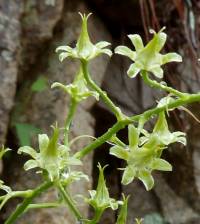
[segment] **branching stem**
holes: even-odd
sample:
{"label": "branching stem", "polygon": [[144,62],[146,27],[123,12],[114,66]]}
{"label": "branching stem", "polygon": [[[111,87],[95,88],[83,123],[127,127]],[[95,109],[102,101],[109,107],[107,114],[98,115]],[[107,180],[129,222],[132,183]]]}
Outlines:
{"label": "branching stem", "polygon": [[158,82],[154,80],[151,80],[149,77],[148,73],[146,71],[142,71],[144,72],[141,72],[142,77],[145,83],[151,87],[152,88],[160,89],[173,94],[173,95],[177,96],[181,98],[185,97],[185,96],[189,94],[185,93],[184,93],[177,90],[171,87],[169,87]]}
{"label": "branching stem", "polygon": [[70,126],[72,122],[73,117],[75,113],[77,105],[77,101],[73,98],[71,98],[70,106],[69,107],[69,111],[65,122],[64,131],[64,144],[68,146],[69,144],[69,134]]}
{"label": "branching stem", "polygon": [[5,224],[11,224],[15,223],[16,220],[22,215],[34,198],[38,196],[43,192],[45,191],[53,185],[53,182],[45,182],[42,184],[31,192],[33,193],[31,194],[26,198],[24,200],[20,205],[18,205],[14,212],[13,212],[5,222]]}
{"label": "branching stem", "polygon": [[84,76],[85,80],[86,78],[87,83],[90,87],[92,89],[96,91],[100,96],[104,102],[106,104],[116,117],[118,121],[123,120],[125,116],[121,111],[119,107],[117,107],[107,95],[107,93],[102,90],[91,78],[88,69],[88,62],[83,60],[84,61],[81,61],[82,68]]}
{"label": "branching stem", "polygon": [[183,97],[176,100],[175,100],[167,105],[160,107],[156,107],[152,109],[148,110],[143,113],[138,115],[132,116],[121,121],[116,122],[112,127],[108,129],[108,131],[101,136],[90,144],[82,149],[82,150],[76,153],[75,156],[80,159],[81,158],[85,156],[93,150],[95,149],[107,141],[115,134],[129,124],[133,123],[134,122],[138,122],[141,118],[145,118],[147,120],[152,116],[159,114],[161,111],[165,111],[167,107],[167,109],[174,109],[179,107],[180,106],[200,101],[200,93],[196,93],[198,94],[188,94]]}
{"label": "branching stem", "polygon": [[63,187],[61,183],[59,182],[57,183],[58,189],[59,191],[66,204],[75,216],[77,220],[80,220],[78,221],[82,220],[82,216],[79,211],[76,207],[76,206],[73,200],[68,193]]}

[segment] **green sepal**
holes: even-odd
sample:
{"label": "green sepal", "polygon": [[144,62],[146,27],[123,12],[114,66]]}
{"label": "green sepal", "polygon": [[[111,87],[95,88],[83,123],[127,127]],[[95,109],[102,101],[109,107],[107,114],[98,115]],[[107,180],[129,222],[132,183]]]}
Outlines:
{"label": "green sepal", "polygon": [[151,190],[152,189],[154,185],[154,181],[153,176],[152,176],[150,171],[146,170],[140,170],[138,176],[138,177],[143,183],[147,191]]}
{"label": "green sepal", "polygon": [[123,176],[122,177],[122,181],[121,181],[123,185],[127,185],[131,183],[134,179],[136,174],[136,168],[135,170],[134,166],[128,165],[124,170]]}

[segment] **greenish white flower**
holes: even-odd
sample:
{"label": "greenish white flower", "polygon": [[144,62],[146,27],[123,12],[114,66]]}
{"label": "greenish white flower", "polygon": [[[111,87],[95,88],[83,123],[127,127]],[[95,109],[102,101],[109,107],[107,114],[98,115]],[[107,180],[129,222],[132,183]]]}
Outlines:
{"label": "greenish white flower", "polygon": [[80,35],[75,48],[73,48],[69,46],[59,46],[56,50],[56,52],[62,52],[60,53],[59,54],[59,59],[61,62],[66,58],[74,58],[82,60],[88,61],[100,55],[101,54],[106,54],[109,56],[113,55],[111,50],[106,48],[106,47],[110,45],[110,43],[105,41],[98,42],[97,44],[93,44],[90,40],[89,33],[88,35],[87,21],[89,17],[92,14],[88,14],[87,17],[84,13],[83,16],[80,12],[80,15],[82,19],[82,26]]}
{"label": "greenish white flower", "polygon": [[87,175],[80,171],[71,171],[70,168],[66,174],[66,172],[62,174],[62,184],[66,186],[71,184],[72,183],[76,181],[78,181],[82,179],[86,179],[84,180],[89,181],[89,179]]}
{"label": "greenish white flower", "polygon": [[128,125],[128,133],[129,145],[125,147],[118,145],[113,146],[110,150],[110,154],[115,156],[126,161],[127,165],[124,171],[122,178],[122,183],[126,185],[132,182],[136,178],[140,179],[144,184],[146,189],[149,190],[154,186],[154,180],[152,174],[151,174],[153,170],[167,171],[171,171],[173,166],[165,160],[160,158],[163,150],[170,144],[175,142],[179,142],[185,145],[186,144],[185,133],[179,132],[169,132],[168,126],[164,112],[161,112],[159,115],[156,123],[152,133],[148,133],[147,131],[143,130],[142,131],[143,136],[141,137],[139,136],[140,134],[137,128],[132,125]]}
{"label": "greenish white flower", "polygon": [[99,171],[99,177],[97,186],[96,190],[93,190],[89,191],[90,195],[90,196],[89,200],[88,198],[85,199],[88,204],[89,204],[97,211],[103,212],[105,209],[110,207],[111,209],[116,210],[118,207],[118,203],[115,199],[111,198],[110,198],[108,190],[106,186],[105,180],[104,177],[104,172],[105,166],[102,168],[100,164],[98,165]]}
{"label": "greenish white flower", "polygon": [[164,28],[157,33],[154,31],[152,31],[154,35],[152,39],[152,41],[151,39],[145,47],[142,40],[142,39],[139,34],[128,35],[128,36],[135,48],[135,51],[132,51],[132,50],[125,46],[119,46],[115,49],[115,53],[129,57],[134,63],[130,65],[130,66],[127,72],[130,77],[133,78],[139,73],[142,71],[146,71],[151,73],[153,74],[158,78],[163,78],[163,69],[160,67],[163,65],[170,62],[181,62],[182,58],[179,54],[175,53],[170,53],[164,54],[164,55],[160,53],[161,49],[163,48],[167,38],[167,35],[163,32]]}
{"label": "greenish white flower", "polygon": [[38,136],[39,148],[39,152],[34,149],[28,146],[24,146],[19,148],[18,152],[19,154],[24,153],[29,155],[33,158],[29,160],[24,164],[24,166],[25,170],[29,170],[35,168],[39,168],[48,173],[48,175],[51,181],[58,179],[65,169],[69,168],[72,165],[82,165],[81,161],[72,156],[70,156],[70,150],[67,146],[58,144],[59,133],[59,129],[55,126],[52,137],[49,140],[49,137],[45,134],[39,134]]}
{"label": "greenish white flower", "polygon": [[95,91],[89,90],[87,86],[86,80],[84,78],[83,73],[81,67],[75,78],[73,82],[74,83],[68,84],[70,85],[65,85],[61,83],[57,82],[53,83],[52,88],[58,87],[62,89],[66,92],[77,102],[79,102],[91,96],[95,97],[97,101],[99,98],[99,94]]}

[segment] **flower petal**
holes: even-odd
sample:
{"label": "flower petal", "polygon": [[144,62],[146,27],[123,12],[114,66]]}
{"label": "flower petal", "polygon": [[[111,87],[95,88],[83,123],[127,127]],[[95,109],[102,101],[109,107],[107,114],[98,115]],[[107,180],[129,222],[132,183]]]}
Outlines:
{"label": "flower petal", "polygon": [[152,163],[151,166],[151,167],[153,170],[168,171],[172,171],[172,165],[170,163],[163,159],[157,158],[155,158]]}
{"label": "flower petal", "polygon": [[39,134],[38,137],[39,146],[40,152],[41,152],[47,149],[47,148],[49,144],[49,139],[47,135],[45,134]]}
{"label": "flower petal", "polygon": [[69,52],[73,49],[71,47],[67,46],[61,46],[57,47],[55,51],[57,52],[60,51],[64,51]]}
{"label": "flower petal", "polygon": [[26,146],[22,146],[24,147],[20,147],[18,150],[18,154],[24,153],[29,155],[33,158],[36,159],[37,158],[37,154],[38,154],[32,147]]}
{"label": "flower petal", "polygon": [[150,71],[151,72],[158,78],[161,78],[159,79],[163,78],[163,69],[159,66],[157,67],[151,68]]}
{"label": "flower petal", "polygon": [[163,47],[166,41],[167,37],[167,35],[163,32],[158,32],[158,33],[154,35],[155,40],[154,44],[155,44],[154,48],[155,46],[155,51],[159,52]]}
{"label": "flower petal", "polygon": [[132,182],[136,174],[136,170],[131,166],[127,166],[124,171],[122,178],[122,184],[127,185]]}
{"label": "flower petal", "polygon": [[132,51],[132,50],[125,46],[117,46],[119,47],[115,48],[115,53],[118,54],[123,55],[128,57],[132,60],[135,60],[136,54],[136,52]]}
{"label": "flower petal", "polygon": [[110,58],[112,55],[112,51],[109,49],[103,49],[99,52],[102,53],[107,54]]}
{"label": "flower petal", "polygon": [[70,53],[63,53],[65,52],[59,54],[59,59],[62,63],[63,60],[71,55]]}
{"label": "flower petal", "polygon": [[169,53],[162,56],[162,64],[165,64],[171,62],[182,62],[182,58],[179,54],[175,53]]}
{"label": "flower petal", "polygon": [[106,41],[101,41],[99,42],[95,45],[97,48],[101,48],[101,49],[106,47],[112,44]]}
{"label": "flower petal", "polygon": [[143,42],[140,36],[141,35],[135,34],[133,35],[128,35],[129,38],[133,44],[137,52],[138,51],[139,51],[143,49],[144,47]]}
{"label": "flower petal", "polygon": [[138,73],[139,73],[141,69],[135,64],[137,63],[132,63],[134,64],[131,64],[127,72],[128,76],[131,78],[135,78]]}
{"label": "flower petal", "polygon": [[24,168],[26,171],[34,168],[38,167],[38,162],[35,160],[31,160],[33,159],[29,160],[24,164]]}
{"label": "flower petal", "polygon": [[137,128],[134,127],[134,125],[129,125],[128,128],[128,138],[130,147],[133,147],[131,148],[138,146],[139,136],[138,137],[138,132]]}
{"label": "flower petal", "polygon": [[140,172],[139,170],[138,178],[142,181],[145,186],[146,190],[148,191],[152,189],[154,185],[154,180],[150,172],[151,171],[145,170],[141,170]]}
{"label": "flower petal", "polygon": [[125,149],[119,146],[116,145],[114,146],[110,149],[110,154],[116,156],[116,157],[124,160],[128,160],[129,154],[129,152]]}

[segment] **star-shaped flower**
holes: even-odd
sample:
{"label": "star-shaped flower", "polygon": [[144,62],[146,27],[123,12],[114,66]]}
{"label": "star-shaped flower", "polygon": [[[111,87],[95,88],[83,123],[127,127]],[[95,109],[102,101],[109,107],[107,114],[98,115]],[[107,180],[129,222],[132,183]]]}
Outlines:
{"label": "star-shaped flower", "polygon": [[126,185],[132,182],[134,179],[136,177],[142,181],[148,191],[152,188],[154,184],[154,180],[151,174],[152,170],[168,171],[172,171],[172,166],[165,159],[161,159],[162,151],[170,144],[175,142],[179,142],[185,145],[186,141],[185,138],[185,134],[181,132],[170,132],[168,127],[164,112],[161,112],[156,123],[152,133],[147,133],[149,132],[143,130],[142,132],[144,136],[139,137],[139,132],[137,128],[133,125],[129,125],[128,129],[128,133],[129,145],[125,147],[117,145],[113,146],[110,150],[110,154],[115,156],[126,161],[127,165],[124,171],[122,179],[122,183]]}
{"label": "star-shaped flower", "polygon": [[133,51],[127,47],[125,46],[119,46],[115,49],[115,53],[123,55],[129,57],[134,63],[130,65],[130,66],[127,72],[130,77],[133,78],[141,71],[145,71],[153,73],[157,78],[163,78],[163,69],[160,67],[163,65],[170,62],[180,62],[182,61],[182,57],[176,53],[169,53],[162,55],[160,52],[164,45],[166,41],[167,37],[167,35],[163,32],[164,28],[157,33],[156,32],[151,30],[151,31],[154,35],[152,39],[152,41],[151,39],[145,47],[142,40],[142,39],[139,34],[128,35],[128,36],[135,48],[135,51]]}
{"label": "star-shaped flower", "polygon": [[25,170],[27,170],[35,168],[39,168],[48,173],[49,179],[52,181],[56,179],[58,179],[65,169],[69,168],[69,166],[74,165],[82,165],[81,161],[72,156],[70,156],[70,150],[67,146],[58,144],[59,133],[59,129],[56,127],[54,127],[53,135],[49,140],[49,137],[45,134],[39,134],[38,138],[39,146],[39,152],[32,148],[28,146],[24,146],[19,148],[18,152],[19,154],[24,153],[30,155],[33,159],[28,160],[24,165]]}
{"label": "star-shaped flower", "polygon": [[67,57],[79,59],[83,60],[88,61],[100,55],[101,54],[106,54],[109,56],[113,55],[112,54],[111,50],[105,48],[110,45],[110,43],[105,41],[98,42],[97,44],[93,44],[90,40],[87,27],[87,21],[89,17],[92,14],[88,14],[87,16],[84,14],[79,13],[82,19],[82,27],[80,35],[75,48],[71,48],[70,46],[61,46],[56,49],[56,52],[61,52],[59,55],[59,59],[61,62]]}
{"label": "star-shaped flower", "polygon": [[75,78],[72,84],[66,85],[63,84],[58,82],[53,83],[52,88],[59,87],[63,89],[66,92],[77,102],[79,102],[85,99],[90,96],[94,96],[96,99],[97,101],[99,98],[99,94],[95,91],[89,90],[87,86],[86,81],[84,78],[83,74],[82,69],[80,69]]}

